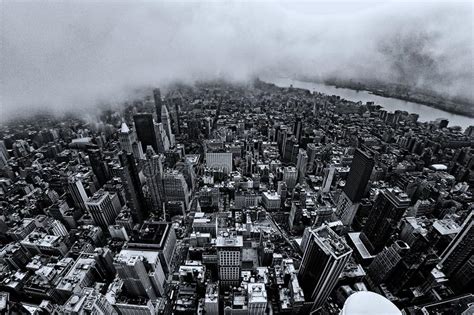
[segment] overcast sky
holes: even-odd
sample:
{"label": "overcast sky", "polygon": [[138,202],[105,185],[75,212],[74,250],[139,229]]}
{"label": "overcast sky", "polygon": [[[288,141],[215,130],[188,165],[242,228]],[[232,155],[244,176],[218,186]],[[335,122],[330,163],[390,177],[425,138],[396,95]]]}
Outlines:
{"label": "overcast sky", "polygon": [[45,108],[61,112],[73,109],[91,110],[101,102],[115,102],[126,98],[131,89],[142,86],[162,86],[176,79],[191,82],[198,79],[225,78],[235,80],[245,80],[255,75],[292,77],[302,75],[324,78],[329,77],[375,79],[392,82],[403,82],[474,100],[472,89],[474,85],[473,57],[473,2],[392,1],[298,2],[251,1],[163,2],[117,2],[95,1],[14,2],[3,0],[0,4],[1,119]]}

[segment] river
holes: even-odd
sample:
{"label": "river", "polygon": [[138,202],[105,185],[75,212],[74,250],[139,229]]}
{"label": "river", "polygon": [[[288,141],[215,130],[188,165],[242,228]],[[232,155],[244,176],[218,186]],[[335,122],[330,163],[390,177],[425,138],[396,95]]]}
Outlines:
{"label": "river", "polygon": [[396,110],[402,110],[411,113],[415,113],[419,115],[419,121],[423,122],[432,121],[438,118],[444,118],[449,120],[449,126],[459,126],[464,129],[471,125],[474,125],[474,119],[469,117],[451,113],[422,104],[391,98],[371,94],[367,91],[360,91],[344,88],[335,88],[337,87],[319,83],[307,82],[284,78],[272,79],[265,78],[264,81],[270,82],[280,87],[288,87],[291,85],[296,88],[301,88],[332,95],[337,95],[345,99],[356,102],[361,101],[364,103],[370,101],[381,106],[388,111],[393,112]]}

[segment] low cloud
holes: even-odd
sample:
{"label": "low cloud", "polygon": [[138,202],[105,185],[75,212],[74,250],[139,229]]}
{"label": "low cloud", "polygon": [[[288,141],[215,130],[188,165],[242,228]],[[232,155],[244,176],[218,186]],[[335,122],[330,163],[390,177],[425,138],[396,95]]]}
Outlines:
{"label": "low cloud", "polygon": [[145,86],[162,86],[178,80],[190,83],[199,80],[222,78],[242,81],[256,75],[293,77],[308,76],[319,78],[372,79],[388,82],[400,82],[425,88],[474,101],[472,89],[474,85],[473,56],[473,8],[470,2],[422,2],[415,4],[404,2],[291,3],[287,2],[158,2],[4,2],[0,3],[1,33],[0,59],[1,117],[5,119],[44,109],[59,113],[67,111],[91,111],[101,103],[115,103],[126,99],[134,88]]}

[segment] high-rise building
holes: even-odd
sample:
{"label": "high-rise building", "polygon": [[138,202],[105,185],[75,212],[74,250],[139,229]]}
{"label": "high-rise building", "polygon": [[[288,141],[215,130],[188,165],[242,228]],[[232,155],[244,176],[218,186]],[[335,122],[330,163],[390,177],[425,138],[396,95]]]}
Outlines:
{"label": "high-rise building", "polygon": [[92,170],[95,176],[96,176],[100,186],[103,186],[110,178],[108,169],[107,164],[102,155],[102,152],[98,149],[89,149],[88,151],[89,161],[92,168]]}
{"label": "high-rise building", "polygon": [[474,215],[474,210],[472,210],[462,224],[462,229],[447,247],[441,255],[441,261],[439,262],[439,266],[450,279],[456,288],[462,290],[466,288],[472,288],[472,284],[474,276]]}
{"label": "high-rise building", "polygon": [[382,190],[376,198],[373,206],[363,230],[362,239],[369,250],[373,254],[379,253],[384,247],[391,235],[395,230],[404,213],[409,206],[411,201],[407,194],[397,187]]}
{"label": "high-rise building", "polygon": [[156,140],[158,148],[157,154],[158,153],[164,153],[170,149],[171,145],[170,140],[167,135],[164,127],[163,123],[155,123],[154,125]]}
{"label": "high-rise building", "polygon": [[173,147],[175,143],[174,142],[174,134],[172,133],[170,117],[167,106],[165,105],[166,106],[162,106],[161,119],[161,123],[163,124],[163,128],[167,136],[171,147]]}
{"label": "high-rise building", "polygon": [[120,146],[122,150],[128,153],[132,153],[136,159],[143,159],[143,151],[141,143],[138,141],[137,136],[134,130],[130,129],[125,122],[123,122],[119,131],[119,136]]}
{"label": "high-rise building", "polygon": [[65,237],[65,236],[69,236],[69,234],[66,228],[61,222],[57,220],[53,220],[51,223],[51,226],[49,227],[53,235]]}
{"label": "high-rise building", "polygon": [[299,149],[299,150],[296,167],[298,172],[298,181],[299,183],[303,183],[305,178],[307,169],[308,157],[306,150],[302,149]]}
{"label": "high-rise building", "polygon": [[146,260],[143,255],[129,253],[123,251],[114,258],[114,265],[117,271],[118,276],[123,280],[127,293],[131,297],[139,297],[148,298],[153,300],[156,299],[157,295],[154,289],[146,267]]}
{"label": "high-rise building", "polygon": [[345,225],[351,225],[357,211],[360,201],[364,195],[374,166],[374,157],[369,153],[360,149],[356,149],[346,183],[338,202],[336,213],[343,223]]}
{"label": "high-rise building", "polygon": [[396,240],[391,246],[383,248],[385,249],[377,255],[369,266],[367,271],[370,282],[374,285],[378,285],[387,279],[393,272],[398,263],[400,262],[405,254],[410,249],[409,245],[404,242],[400,240]]}
{"label": "high-rise building", "polygon": [[317,150],[317,146],[313,143],[308,143],[307,146],[308,163],[307,170],[308,173],[312,173],[314,170],[314,166],[316,158]]}
{"label": "high-rise building", "polygon": [[368,152],[360,149],[356,149],[352,162],[349,174],[344,189],[345,194],[347,195],[352,202],[359,202],[362,198],[364,194],[372,172],[374,165],[374,159],[372,155]]}
{"label": "high-rise building", "polygon": [[125,193],[127,201],[128,206],[131,211],[132,217],[135,223],[142,223],[147,216],[145,201],[137,168],[133,155],[130,153],[121,152],[123,153],[119,155],[120,162],[122,166],[122,180],[124,184],[125,188]]}
{"label": "high-rise building", "polygon": [[218,286],[214,283],[209,283],[206,287],[206,291],[204,303],[205,313],[211,315],[219,315],[219,291]]}
{"label": "high-rise building", "polygon": [[114,224],[116,218],[121,209],[120,204],[118,206],[113,204],[111,197],[109,192],[103,190],[99,190],[90,198],[86,202],[86,206],[89,212],[93,218],[96,225],[100,226],[104,230],[102,231],[107,231],[109,225]]}
{"label": "high-rise building", "polygon": [[9,159],[10,158],[4,141],[2,139],[0,142],[0,167],[4,167]]}
{"label": "high-rise building", "polygon": [[221,170],[225,173],[227,174],[231,172],[232,170],[233,164],[232,153],[230,152],[209,152],[207,153],[206,154],[206,166],[212,169],[216,169]]}
{"label": "high-rise building", "polygon": [[163,102],[161,96],[161,92],[159,88],[155,88],[153,91],[153,94],[155,106],[155,111],[158,124],[159,123],[161,123],[162,116],[162,108]]}
{"label": "high-rise building", "polygon": [[159,152],[159,150],[155,128],[155,124],[153,120],[153,115],[148,113],[140,113],[133,116],[135,127],[136,132],[138,140],[140,141],[142,146],[142,150],[145,151],[147,146],[152,146],[155,152]]}
{"label": "high-rise building", "polygon": [[334,175],[336,171],[336,167],[334,164],[330,164],[324,171],[324,178],[322,186],[322,192],[327,193],[329,192],[334,178]]}
{"label": "high-rise building", "polygon": [[293,134],[294,134],[296,138],[298,143],[301,141],[302,134],[303,132],[303,128],[302,119],[301,117],[297,117],[295,121],[295,122],[293,130]]}
{"label": "high-rise building", "polygon": [[146,159],[143,166],[143,173],[146,178],[146,181],[150,195],[151,199],[152,206],[152,210],[157,211],[161,210],[163,208],[164,196],[162,177],[163,171],[163,156],[155,154],[151,146],[148,146],[146,153]]}
{"label": "high-rise building", "polygon": [[248,310],[249,314],[258,315],[263,315],[266,313],[267,303],[268,302],[266,289],[264,283],[249,283],[247,288],[248,304]]}
{"label": "high-rise building", "polygon": [[185,178],[183,174],[176,170],[166,170],[163,175],[163,188],[164,194],[166,201],[182,201],[184,204],[187,210],[189,206],[191,193],[188,186]]}
{"label": "high-rise building", "polygon": [[288,166],[284,168],[283,173],[283,180],[286,184],[288,189],[291,191],[295,186],[297,182],[297,178],[298,174],[297,169],[293,166]]}
{"label": "high-rise building", "polygon": [[242,261],[242,257],[243,237],[229,232],[223,232],[216,238],[216,245],[218,253],[219,280],[224,287],[230,286],[238,286],[240,281],[240,277]]}
{"label": "high-rise building", "polygon": [[92,314],[99,315],[114,315],[118,314],[117,312],[109,302],[103,294],[101,294],[99,290],[95,288],[91,288],[87,287],[82,289],[82,291],[75,293],[67,300],[62,309],[62,313],[66,315]]}
{"label": "high-rise building", "polygon": [[74,206],[82,210],[86,210],[85,202],[86,202],[89,197],[88,196],[85,190],[82,182],[81,179],[76,176],[71,176],[68,180],[68,191],[72,198],[74,203]]}
{"label": "high-rise building", "polygon": [[324,304],[337,282],[339,277],[352,253],[352,249],[347,245],[343,239],[327,226],[324,225],[309,232],[309,238],[305,244],[304,253],[298,274],[298,278],[304,293],[306,300],[314,302],[312,310],[317,310]]}

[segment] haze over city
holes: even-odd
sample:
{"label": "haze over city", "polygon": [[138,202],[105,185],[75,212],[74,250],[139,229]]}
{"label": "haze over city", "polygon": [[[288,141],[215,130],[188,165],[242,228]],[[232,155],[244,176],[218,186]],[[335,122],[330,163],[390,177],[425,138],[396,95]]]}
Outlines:
{"label": "haze over city", "polygon": [[129,1],[22,1],[0,0],[0,315],[310,315],[474,315],[474,139],[473,2],[347,0],[343,1]]}
{"label": "haze over city", "polygon": [[183,2],[179,3],[167,2],[15,2],[3,1],[0,5],[2,22],[0,28],[1,43],[0,54],[2,68],[0,85],[2,120],[41,110],[48,110],[58,113],[69,111],[87,111],[103,103],[117,103],[127,99],[136,88],[152,86],[163,86],[176,81],[191,83],[200,80],[224,79],[244,82],[256,76],[297,78],[302,76],[322,80],[329,78],[356,80],[371,80],[415,86],[473,102],[473,37],[472,24],[473,10],[471,2],[428,2],[388,1],[292,3],[288,2]]}

